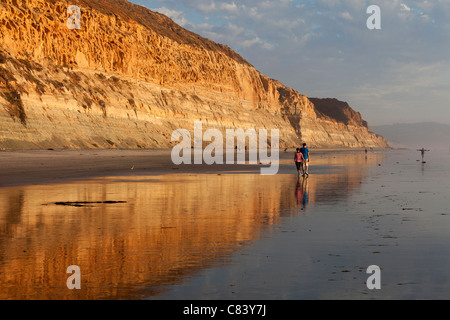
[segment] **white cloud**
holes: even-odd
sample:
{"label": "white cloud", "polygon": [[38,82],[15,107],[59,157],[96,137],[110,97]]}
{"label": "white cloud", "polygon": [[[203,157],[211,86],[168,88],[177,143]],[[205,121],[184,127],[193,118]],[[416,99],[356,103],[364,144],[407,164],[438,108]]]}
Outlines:
{"label": "white cloud", "polygon": [[249,13],[248,13],[251,18],[260,20],[263,16],[263,15],[259,13],[259,11],[257,7],[251,7]]}
{"label": "white cloud", "polygon": [[347,11],[346,12],[342,12],[340,15],[343,19],[348,20],[353,20],[353,18],[351,14]]}
{"label": "white cloud", "polygon": [[255,37],[255,38],[243,41],[242,44],[243,47],[249,47],[255,44],[260,42],[260,39],[257,37]]}
{"label": "white cloud", "polygon": [[235,2],[231,2],[233,3],[221,3],[220,8],[230,13],[236,13],[240,10],[239,9]]}
{"label": "white cloud", "polygon": [[411,10],[411,8],[406,5],[407,4],[401,3],[400,6],[402,11],[410,12]]}
{"label": "white cloud", "polygon": [[165,15],[170,18],[176,23],[183,27],[187,25],[189,22],[186,20],[185,15],[182,11],[172,10],[165,7],[161,7],[163,8],[152,9],[150,10],[158,12]]}
{"label": "white cloud", "polygon": [[207,2],[203,2],[203,1],[198,4],[197,7],[200,11],[206,14],[208,14],[217,11],[218,9],[215,2],[211,0],[212,1]]}
{"label": "white cloud", "polygon": [[272,50],[276,47],[275,46],[269,43],[265,42],[262,44],[262,48],[263,48],[267,50]]}

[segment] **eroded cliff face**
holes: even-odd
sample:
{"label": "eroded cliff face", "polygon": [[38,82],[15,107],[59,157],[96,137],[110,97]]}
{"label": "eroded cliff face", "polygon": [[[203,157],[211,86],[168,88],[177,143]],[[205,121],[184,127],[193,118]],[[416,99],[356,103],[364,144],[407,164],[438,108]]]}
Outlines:
{"label": "eroded cliff face", "polygon": [[[346,123],[323,113],[305,96],[260,73],[240,56],[227,47],[205,39],[182,28],[166,17],[122,0],[102,1],[98,0],[60,1],[28,0],[0,0],[0,148],[166,148],[172,146],[171,133],[181,127],[192,131],[194,121],[202,120],[204,129],[280,129],[280,147],[297,146],[304,139],[310,146],[387,147],[385,140],[368,131],[368,127],[356,122]],[[67,25],[69,4],[81,7],[81,29],[69,29]]]}

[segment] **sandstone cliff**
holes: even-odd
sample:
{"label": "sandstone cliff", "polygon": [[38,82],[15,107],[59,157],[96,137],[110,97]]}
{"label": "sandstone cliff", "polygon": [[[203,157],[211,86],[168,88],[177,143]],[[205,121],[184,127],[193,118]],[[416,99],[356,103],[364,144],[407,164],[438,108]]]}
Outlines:
{"label": "sandstone cliff", "polygon": [[[204,128],[233,129],[280,129],[280,147],[298,146],[301,141],[306,141],[310,146],[359,147],[387,147],[385,139],[370,132],[362,120],[344,122],[341,118],[312,103],[307,97],[258,72],[254,67],[229,48],[205,39],[182,28],[166,17],[122,0],[79,0],[75,1],[37,0],[0,0],[0,148],[13,149],[28,148],[167,148],[174,144],[170,139],[172,131],[179,128],[193,129],[193,121],[202,120]],[[69,29],[67,25],[69,4],[81,7],[81,29]],[[351,107],[344,112],[354,118]]]}

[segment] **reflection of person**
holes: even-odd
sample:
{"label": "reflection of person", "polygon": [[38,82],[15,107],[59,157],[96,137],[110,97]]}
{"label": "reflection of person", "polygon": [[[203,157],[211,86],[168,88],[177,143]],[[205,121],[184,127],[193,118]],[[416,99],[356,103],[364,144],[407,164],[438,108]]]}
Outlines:
{"label": "reflection of person", "polygon": [[306,178],[304,178],[302,182],[302,188],[303,194],[302,203],[305,209],[309,202],[308,188],[308,184],[307,184],[308,179]]}
{"label": "reflection of person", "polygon": [[296,189],[296,193],[297,205],[303,204],[301,205],[304,209],[308,204],[309,200],[307,186],[307,178],[303,177],[302,178],[298,177],[297,182]]}
{"label": "reflection of person", "polygon": [[300,181],[300,177],[298,177],[296,187],[296,193],[295,193],[297,201],[297,205],[300,205],[302,201],[303,197],[303,191],[302,186]]}
{"label": "reflection of person", "polygon": [[416,150],[421,152],[422,160],[423,163],[424,161],[424,155],[426,151],[430,151],[431,150],[427,150],[423,148],[422,149],[418,149]]}
{"label": "reflection of person", "polygon": [[310,160],[309,154],[309,150],[306,146],[306,143],[303,143],[303,147],[299,149],[303,155],[304,160],[305,159],[302,163],[303,164],[302,169],[303,167],[303,175],[309,175],[308,171],[309,163],[309,158]]}
{"label": "reflection of person", "polygon": [[305,159],[304,160],[303,155],[300,151],[300,148],[297,148],[294,156],[294,160],[297,168],[298,174],[299,177],[300,175],[300,173],[302,169],[302,163]]}

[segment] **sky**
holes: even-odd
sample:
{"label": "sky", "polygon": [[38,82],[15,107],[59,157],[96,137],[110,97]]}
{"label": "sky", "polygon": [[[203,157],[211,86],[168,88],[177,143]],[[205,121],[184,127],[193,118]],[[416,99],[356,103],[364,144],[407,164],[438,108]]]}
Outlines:
{"label": "sky", "polygon": [[[450,0],[303,0],[244,0],[240,1],[234,0],[128,0],[166,15],[183,27],[213,41],[227,45],[249,62],[259,71],[269,77],[275,79],[309,97],[334,98],[348,102],[353,109],[360,112],[369,125],[381,125],[398,123],[435,122],[450,124]],[[373,11],[367,11],[371,5],[379,6],[379,20],[374,20]],[[368,22],[380,21],[380,29],[368,29]]]}

